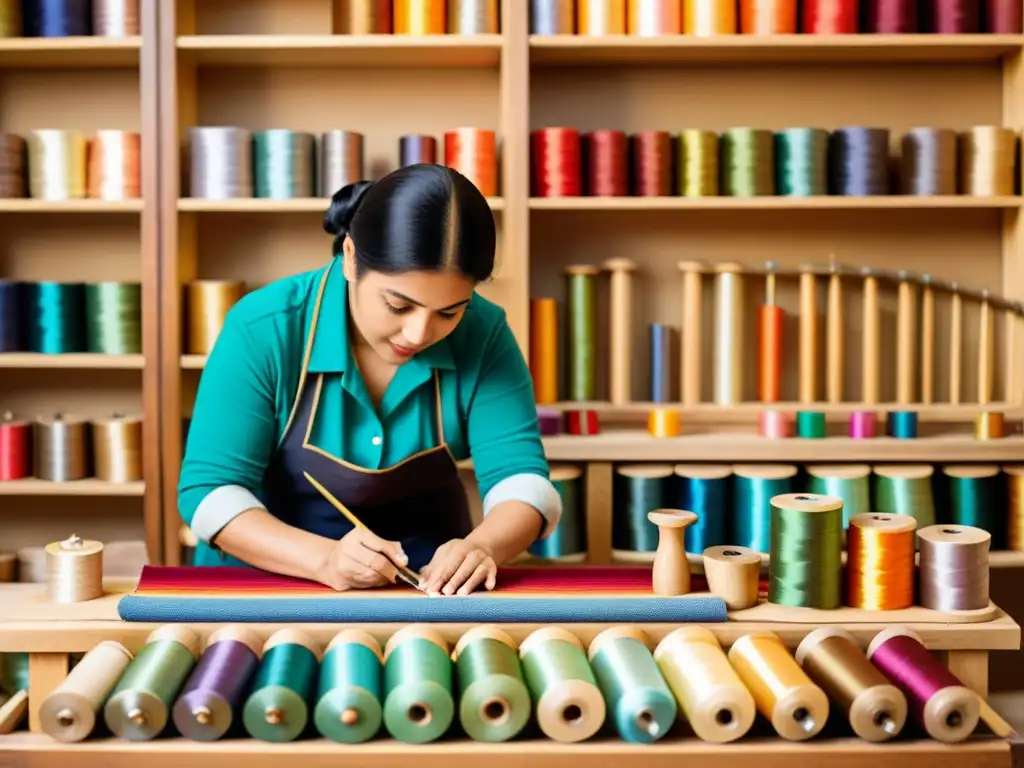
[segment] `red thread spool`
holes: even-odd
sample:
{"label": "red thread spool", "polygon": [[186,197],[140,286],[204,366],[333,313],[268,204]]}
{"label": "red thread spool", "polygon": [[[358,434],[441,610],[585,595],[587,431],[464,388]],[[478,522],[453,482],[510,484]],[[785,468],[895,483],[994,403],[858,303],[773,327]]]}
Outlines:
{"label": "red thread spool", "polygon": [[566,413],[567,430],[569,434],[578,436],[595,435],[600,433],[600,425],[597,412],[592,410],[573,410]]}
{"label": "red thread spool", "polygon": [[632,162],[634,174],[634,195],[649,197],[656,196],[670,196],[672,192],[672,150],[670,133],[662,131],[643,131],[632,136]]}
{"label": "red thread spool", "polygon": [[910,34],[919,32],[917,0],[868,0],[866,11],[866,31],[875,34]]}
{"label": "red thread spool", "polygon": [[937,0],[934,7],[933,31],[938,34],[974,34],[980,32],[980,9],[981,3],[977,0]]}
{"label": "red thread spool", "polygon": [[570,197],[582,195],[581,146],[580,134],[576,129],[566,128],[545,128],[533,132],[531,136],[533,167],[533,195],[540,197]]}
{"label": "red thread spool", "polygon": [[628,140],[625,132],[610,130],[596,130],[586,136],[586,142],[587,194],[592,196],[609,197],[629,196],[628,174]]}
{"label": "red thread spool", "polygon": [[493,197],[497,195],[497,161],[496,136],[494,131],[474,128],[459,128],[445,133],[445,165],[458,171],[474,183],[484,196]]}
{"label": "red thread spool", "polygon": [[31,426],[26,422],[14,421],[8,416],[0,424],[0,481],[6,481],[22,479],[31,476]]}
{"label": "red thread spool", "polygon": [[1022,19],[1022,12],[1024,5],[1018,0],[987,0],[986,7],[986,31],[995,34],[1021,34],[1024,29],[1024,19]]}
{"label": "red thread spool", "polygon": [[802,30],[804,34],[855,34],[859,31],[858,16],[859,9],[857,0],[807,0],[804,9]]}

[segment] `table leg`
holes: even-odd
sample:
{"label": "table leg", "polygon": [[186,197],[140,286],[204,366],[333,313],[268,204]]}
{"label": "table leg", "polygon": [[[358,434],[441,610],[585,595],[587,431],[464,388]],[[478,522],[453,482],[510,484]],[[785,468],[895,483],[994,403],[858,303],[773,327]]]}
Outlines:
{"label": "table leg", "polygon": [[37,733],[42,732],[39,714],[43,701],[67,676],[69,671],[69,653],[29,653],[29,731]]}

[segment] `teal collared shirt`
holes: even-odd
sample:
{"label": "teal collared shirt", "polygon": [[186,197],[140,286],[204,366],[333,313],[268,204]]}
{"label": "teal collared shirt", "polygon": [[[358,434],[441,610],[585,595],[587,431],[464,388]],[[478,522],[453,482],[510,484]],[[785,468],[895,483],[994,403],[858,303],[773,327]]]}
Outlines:
{"label": "teal collared shirt", "polygon": [[[438,374],[445,441],[457,461],[471,456],[485,514],[497,504],[513,498],[534,507],[546,519],[545,536],[553,530],[561,514],[561,499],[551,483],[541,440],[531,376],[501,307],[475,293],[455,331],[399,367],[376,409],[353,358],[347,331],[347,283],[337,258],[323,268],[277,281],[245,296],[229,312],[200,380],[179,481],[179,513],[204,545],[237,515],[262,504],[258,499],[267,466],[289,425],[305,360],[308,374],[323,374],[323,386],[309,442],[334,456],[364,469],[383,470],[438,444],[434,375]],[[309,331],[315,316],[317,329],[309,345]]]}

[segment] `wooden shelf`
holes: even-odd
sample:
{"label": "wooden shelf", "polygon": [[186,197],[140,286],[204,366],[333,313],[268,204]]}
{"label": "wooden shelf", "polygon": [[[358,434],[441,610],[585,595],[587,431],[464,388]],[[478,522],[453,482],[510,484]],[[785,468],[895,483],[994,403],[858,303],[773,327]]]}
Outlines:
{"label": "wooden shelf", "polygon": [[[179,198],[178,203],[178,211],[183,212],[259,213],[280,213],[313,212],[322,214],[330,204],[330,200],[326,198],[296,198],[283,200],[262,198],[211,199],[193,198]],[[499,211],[504,209],[504,199],[490,197],[488,201],[492,210]]]}
{"label": "wooden shelf", "polygon": [[45,369],[120,369],[130,370],[145,368],[145,356],[140,354],[114,355],[83,353],[52,354],[24,353],[0,353],[0,368]]}
{"label": "wooden shelf", "polygon": [[13,37],[0,39],[0,68],[8,67],[25,69],[42,68],[128,68],[140,66],[141,37],[128,37],[122,38],[91,36],[58,38],[26,37]]}
{"label": "wooden shelf", "polygon": [[[113,483],[92,479],[87,479],[65,482],[51,482],[31,478],[27,479],[0,482],[0,496],[97,496],[140,497],[145,493],[145,482]],[[0,514],[0,525],[6,524]]]}
{"label": "wooden shelf", "polygon": [[754,36],[743,35],[702,38],[683,35],[645,38],[621,36],[588,37],[572,35],[546,36],[530,35],[530,62],[539,65],[608,65],[689,63],[694,64],[801,64],[846,62],[853,63],[995,63],[1021,51],[1024,35],[838,35],[828,36],[798,35]]}
{"label": "wooden shelf", "polygon": [[693,198],[681,197],[592,197],[530,198],[529,205],[531,210],[542,211],[693,211],[697,212],[721,210],[732,211],[769,211],[924,210],[955,210],[1002,209],[1019,210],[1024,202],[1024,197],[978,197],[956,196],[941,197],[889,196],[858,197],[846,196],[811,197],[721,197]]}
{"label": "wooden shelf", "polygon": [[138,213],[144,210],[144,202],[138,199],[118,201],[112,201],[93,199],[81,199],[61,201],[53,201],[27,198],[19,199],[8,198],[0,200],[0,213],[76,213],[115,214]]}
{"label": "wooden shelf", "polygon": [[472,68],[497,66],[502,48],[501,35],[460,36],[448,35],[409,37],[390,35],[242,35],[185,35],[177,37],[177,48],[182,59],[202,66],[263,67],[294,67],[303,66]]}

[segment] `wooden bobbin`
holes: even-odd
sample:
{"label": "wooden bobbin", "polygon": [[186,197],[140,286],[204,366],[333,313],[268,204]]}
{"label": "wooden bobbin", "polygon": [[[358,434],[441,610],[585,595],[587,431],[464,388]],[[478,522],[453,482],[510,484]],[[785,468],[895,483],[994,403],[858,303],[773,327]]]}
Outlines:
{"label": "wooden bobbin", "polygon": [[801,403],[816,403],[818,386],[818,325],[817,284],[815,273],[809,269],[800,273],[799,282],[799,375],[798,398]]}
{"label": "wooden bobbin", "polygon": [[680,261],[678,267],[682,274],[682,300],[680,374],[681,398],[684,405],[696,405],[701,401],[702,378],[701,362],[702,358],[702,282],[705,266],[699,262],[689,261]]}
{"label": "wooden bobbin", "polygon": [[690,593],[691,571],[684,544],[685,528],[697,521],[697,515],[692,511],[669,509],[659,509],[648,512],[648,519],[659,527],[659,541],[653,564],[652,581],[654,593],[663,596],[676,596]]}
{"label": "wooden bobbin", "polygon": [[844,356],[844,320],[841,276],[834,270],[829,278],[827,293],[826,364],[826,398],[829,403],[837,404],[843,402]]}
{"label": "wooden bobbin", "polygon": [[933,287],[930,275],[924,275],[922,279],[921,320],[921,394],[920,399],[923,404],[930,404],[934,402],[934,377],[935,339],[936,335],[935,324],[935,300]]}
{"label": "wooden bobbin", "polygon": [[991,403],[993,395],[995,331],[994,330],[994,315],[989,299],[989,291],[983,290],[980,307],[978,351],[978,402],[983,405]]}
{"label": "wooden bobbin", "polygon": [[864,403],[877,404],[880,400],[880,369],[881,353],[880,312],[878,278],[871,268],[865,268],[860,271],[863,276],[863,309],[862,326],[863,330],[862,353],[862,399]]}
{"label": "wooden bobbin", "polygon": [[954,405],[961,404],[962,392],[962,345],[963,323],[962,298],[958,285],[954,283],[951,287],[950,323],[949,340],[950,345],[949,356],[949,404]]}
{"label": "wooden bobbin", "polygon": [[909,404],[915,401],[916,383],[915,366],[917,361],[916,338],[916,301],[914,285],[905,272],[901,272],[897,300],[897,341],[896,366],[897,372],[896,391],[896,403]]}
{"label": "wooden bobbin", "polygon": [[610,291],[611,296],[610,325],[610,400],[613,405],[625,405],[631,401],[632,352],[633,319],[632,274],[637,264],[629,258],[620,257],[606,260],[603,267],[611,272]]}
{"label": "wooden bobbin", "polygon": [[730,610],[740,610],[756,606],[759,601],[759,580],[762,561],[760,554],[749,548],[729,545],[724,545],[706,548],[703,553],[703,567],[710,592],[722,599]]}

